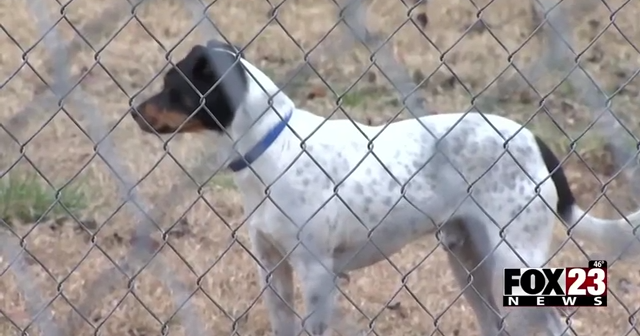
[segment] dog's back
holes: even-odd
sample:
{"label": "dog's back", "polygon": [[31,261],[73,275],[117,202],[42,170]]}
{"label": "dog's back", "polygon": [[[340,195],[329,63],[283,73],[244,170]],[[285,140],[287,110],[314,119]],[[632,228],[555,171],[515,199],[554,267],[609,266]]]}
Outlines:
{"label": "dog's back", "polygon": [[[497,115],[460,114],[437,115],[401,121],[385,126],[374,127],[354,124],[348,120],[337,120],[326,122],[305,141],[305,153],[294,160],[283,157],[283,166],[294,163],[272,188],[271,196],[278,205],[288,204],[289,216],[297,222],[306,223],[301,236],[307,235],[320,244],[327,254],[334,250],[345,254],[344,260],[352,258],[349,254],[372,241],[388,256],[394,253],[410,241],[435,231],[439,225],[461,210],[458,206],[465,202],[464,210],[478,217],[488,213],[499,226],[507,225],[521,210],[545,212],[542,208],[528,205],[530,199],[540,192],[550,205],[557,203],[552,180],[547,180],[538,191],[535,184],[544,180],[548,175],[533,134],[515,122]],[[304,137],[305,129],[312,129],[316,115],[309,118],[293,118],[291,126]],[[291,226],[291,231],[276,229],[272,234],[280,236],[276,241],[288,241],[297,245],[298,230]],[[353,263],[351,267],[366,266],[382,256],[372,250],[369,257]],[[291,156],[300,154],[297,150],[292,150]],[[530,242],[522,236],[518,240]],[[297,143],[289,148],[299,148]],[[523,230],[513,229],[516,234]],[[468,199],[469,191],[473,199]],[[376,228],[373,234],[367,233]]]}

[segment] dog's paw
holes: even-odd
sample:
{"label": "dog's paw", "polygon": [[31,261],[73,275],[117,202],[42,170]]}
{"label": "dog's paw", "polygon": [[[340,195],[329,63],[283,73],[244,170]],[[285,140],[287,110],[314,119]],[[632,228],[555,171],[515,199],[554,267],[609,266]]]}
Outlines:
{"label": "dog's paw", "polygon": [[304,329],[312,336],[324,336],[328,329],[328,324],[323,321],[316,321],[313,319],[309,319],[305,324]]}

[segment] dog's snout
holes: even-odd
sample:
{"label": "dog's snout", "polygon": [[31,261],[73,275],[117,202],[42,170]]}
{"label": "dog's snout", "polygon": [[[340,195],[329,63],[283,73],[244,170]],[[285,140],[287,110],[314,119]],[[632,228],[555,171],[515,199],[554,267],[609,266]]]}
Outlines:
{"label": "dog's snout", "polygon": [[140,119],[142,116],[143,111],[145,107],[145,103],[143,103],[130,109],[130,113],[133,119],[134,118],[136,120]]}
{"label": "dog's snout", "polygon": [[144,102],[135,107],[131,109],[130,113],[133,119],[143,131],[149,131],[153,128],[154,120],[153,116],[150,116],[147,110],[149,107],[147,103],[148,102]]}

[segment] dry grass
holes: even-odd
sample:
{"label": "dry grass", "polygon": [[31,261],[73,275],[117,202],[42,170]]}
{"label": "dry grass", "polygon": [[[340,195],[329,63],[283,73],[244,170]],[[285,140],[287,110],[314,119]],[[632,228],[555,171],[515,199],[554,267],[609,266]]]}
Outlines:
{"label": "dry grass", "polygon": [[[39,263],[31,262],[29,268],[47,298],[52,300],[55,319],[63,325],[73,306],[87,298],[89,285],[129,250],[127,242],[132,232],[131,216],[119,208],[115,181],[106,163],[94,155],[94,145],[72,121],[72,117],[84,128],[91,126],[73,106],[49,120],[54,107],[32,116],[15,136],[22,142],[29,140],[24,151],[37,170],[59,188],[73,178],[70,186],[81,187],[86,200],[74,215],[87,226],[81,230],[76,222],[68,218],[51,217],[35,227],[16,221],[13,229],[25,235],[25,245]],[[124,29],[105,46],[113,32],[92,26],[114,1],[74,0],[67,8],[67,17],[98,51],[101,66],[94,67],[93,54],[86,46],[69,62],[75,75],[87,72],[79,86],[94,97],[109,125],[119,158],[140,182],[137,188],[140,195],[154,204],[185,174],[171,158],[163,155],[161,140],[140,133],[130,118],[122,118],[129,108],[129,98],[164,68],[164,52],[149,34],[170,49],[189,32],[192,22],[176,0],[159,0],[137,11],[139,21],[116,20]],[[245,231],[242,227],[239,197],[228,177],[222,176],[207,185],[200,200],[195,187],[170,199],[170,208],[158,223],[168,229],[188,208],[180,232],[170,234],[155,260],[194,290],[199,282],[201,289],[191,299],[209,335],[227,335],[235,326],[242,335],[267,335],[269,328],[252,257],[242,246],[249,246]],[[479,335],[472,313],[451,279],[443,251],[428,237],[390,259],[352,275],[351,283],[343,289],[353,303],[341,298],[344,321],[350,328],[365,329],[371,319],[379,335],[426,335],[438,329],[444,335]],[[395,53],[418,77],[435,73],[422,90],[430,105],[443,113],[468,109],[469,95],[440,62],[441,50],[452,72],[475,93],[493,80],[507,64],[507,53],[488,31],[473,31],[456,44],[462,33],[473,21],[475,11],[469,0],[431,0],[428,35],[437,48],[429,44],[412,24],[405,25],[390,39]],[[113,279],[118,286],[112,293],[99,297],[88,319],[106,335],[158,335],[165,321],[172,335],[182,334],[180,317],[169,320],[177,309],[167,288],[146,268],[129,291],[125,276]],[[265,1],[220,0],[208,11],[223,33],[240,46],[252,41],[246,51],[249,60],[275,77],[294,67],[303,55],[280,25],[272,23],[254,39],[268,21],[269,7]],[[617,263],[610,270],[611,287],[620,301],[610,298],[607,309],[579,309],[570,322],[579,335],[624,335],[630,329],[629,316],[638,309],[640,276],[635,265]],[[586,66],[602,87],[611,92],[638,67],[638,53],[612,26],[585,52]],[[574,153],[566,165],[574,189],[585,207],[596,201],[611,172],[600,139],[592,132],[577,143],[583,162]],[[317,43],[334,23],[334,4],[328,0],[289,0],[279,9],[279,22],[300,45],[308,49]],[[345,109],[361,121],[382,122],[400,109],[382,76],[373,70],[344,97]],[[483,13],[495,36],[512,53],[531,31],[528,2],[497,0]],[[321,59],[315,64],[324,78],[340,95],[369,65],[367,54],[361,49],[326,62]],[[0,90],[2,120],[9,120],[44,87],[33,71],[25,67]],[[571,135],[581,134],[590,122],[589,114],[569,87],[562,86],[548,101],[552,117]],[[34,21],[20,0],[4,0],[0,5],[0,23],[25,50],[39,39]],[[370,26],[388,36],[404,21],[405,11],[398,1],[374,0],[369,15]],[[326,115],[335,108],[336,97],[324,90],[320,80],[313,79],[293,95],[301,106]],[[24,303],[11,272],[0,272],[0,310],[11,313],[20,328],[30,323],[23,318]],[[583,50],[608,21],[609,13],[602,4],[587,18],[575,17],[577,49]],[[495,112],[525,121],[535,112],[537,102],[528,100],[532,92],[518,92],[502,101]],[[0,33],[0,75],[3,81],[20,66],[22,53],[9,38]],[[631,2],[616,17],[617,25],[630,41],[640,41],[637,18],[640,13],[640,2]],[[193,162],[204,146],[195,136],[172,140],[169,151],[180,162]],[[633,125],[638,124],[632,102],[637,99],[638,83],[636,79],[613,100],[613,107]],[[546,116],[533,118],[532,128],[546,138],[562,154],[568,141]],[[555,265],[584,265],[587,259],[570,240],[550,262]],[[634,208],[623,181],[615,180],[606,193],[623,210]],[[3,136],[3,169],[19,158],[20,147]],[[538,42],[532,41],[514,58],[521,67],[539,56]],[[40,73],[45,74],[46,51],[39,45],[29,54],[28,61]],[[170,57],[177,60],[199,38],[191,33]],[[618,216],[605,200],[598,201],[593,211],[600,216]],[[0,335],[18,335],[18,331],[6,320],[0,322]],[[557,75],[538,89],[546,94],[562,76]],[[75,34],[64,20],[59,29],[68,40]],[[67,334],[87,334],[92,328],[86,323]],[[555,243],[558,249],[568,236],[559,227]],[[15,169],[30,170],[28,163],[23,159]],[[585,251],[597,251],[594,243],[583,243]],[[398,303],[400,309],[386,309],[388,302]],[[336,40],[340,31],[334,31],[327,40]],[[160,80],[155,80],[149,90],[156,88]],[[1,260],[3,270],[11,261]]]}

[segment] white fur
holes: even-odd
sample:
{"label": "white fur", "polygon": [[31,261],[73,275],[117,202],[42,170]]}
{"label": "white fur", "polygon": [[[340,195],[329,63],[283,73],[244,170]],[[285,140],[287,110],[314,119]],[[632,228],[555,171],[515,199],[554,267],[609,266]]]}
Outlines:
{"label": "white fur", "polygon": [[[293,312],[293,270],[301,277],[308,317],[303,324],[312,335],[322,335],[327,329],[334,310],[335,274],[366,267],[386,258],[417,239],[440,231],[446,242],[456,280],[466,286],[469,269],[474,269],[474,289],[466,290],[465,295],[477,316],[483,335],[501,335],[498,308],[492,290],[504,267],[541,266],[547,262],[558,196],[533,134],[514,121],[495,115],[466,114],[459,113],[435,115],[395,122],[384,126],[368,126],[345,120],[329,120],[296,107],[292,100],[280,91],[269,78],[247,61],[242,61],[250,74],[249,89],[222,146],[227,156],[234,140],[234,155],[247,152],[288,112],[293,113],[289,126],[263,155],[248,168],[235,174],[235,180],[242,194],[254,251],[261,264],[259,268],[263,280],[271,273],[270,289],[266,293],[266,302],[274,332],[279,336],[297,336],[299,322]],[[575,229],[576,233],[599,240],[606,239],[605,246],[614,249],[629,238],[630,226],[621,220],[602,220],[587,215]],[[565,328],[552,309],[518,309],[524,323],[545,325],[548,335],[559,336]],[[529,331],[521,324],[509,331],[512,336],[528,335]],[[509,139],[509,154],[503,154],[504,139]],[[628,217],[635,224],[640,223],[640,213]],[[584,213],[576,205],[572,221]],[[268,97],[274,94],[273,108],[269,108]],[[503,228],[507,245],[499,234]],[[436,138],[442,139],[436,149]]]}

